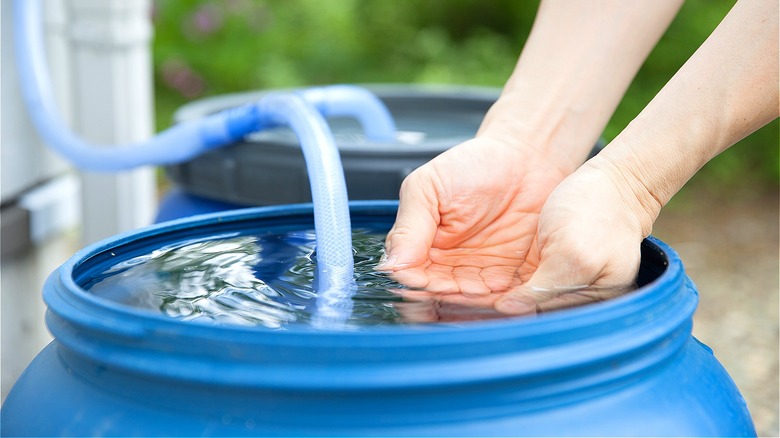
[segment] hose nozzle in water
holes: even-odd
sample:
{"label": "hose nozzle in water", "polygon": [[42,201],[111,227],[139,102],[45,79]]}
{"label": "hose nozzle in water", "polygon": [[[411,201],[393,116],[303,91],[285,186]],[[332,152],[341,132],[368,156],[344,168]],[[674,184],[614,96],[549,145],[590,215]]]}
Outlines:
{"label": "hose nozzle in water", "polygon": [[313,316],[313,325],[320,328],[342,328],[352,313],[352,297],[356,290],[350,218],[346,185],[337,145],[322,115],[301,97],[293,94],[273,93],[263,98],[256,106],[261,115],[263,126],[288,125],[295,132],[302,146],[313,199],[317,255],[317,308]]}

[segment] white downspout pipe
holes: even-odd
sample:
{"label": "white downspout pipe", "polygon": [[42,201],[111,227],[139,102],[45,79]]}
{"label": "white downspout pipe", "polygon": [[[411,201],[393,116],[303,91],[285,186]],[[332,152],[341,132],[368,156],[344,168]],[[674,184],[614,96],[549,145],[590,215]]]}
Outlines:
{"label": "white downspout pipe", "polygon": [[[69,75],[71,79],[71,111],[74,131],[96,144],[119,145],[147,139],[154,133],[153,74],[151,56],[152,26],[150,20],[150,2],[146,0],[69,0],[68,5],[68,30],[71,59]],[[114,234],[147,225],[152,222],[155,214],[157,199],[154,169],[147,167],[114,174],[82,172],[83,226],[82,243],[87,244]]]}

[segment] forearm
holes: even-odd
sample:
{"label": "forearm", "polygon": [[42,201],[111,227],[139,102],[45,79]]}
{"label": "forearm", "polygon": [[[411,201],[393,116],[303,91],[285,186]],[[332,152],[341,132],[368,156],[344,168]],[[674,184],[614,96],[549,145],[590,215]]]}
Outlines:
{"label": "forearm", "polygon": [[603,167],[629,187],[643,209],[641,221],[646,235],[662,208],[677,191],[707,162],[719,153],[778,116],[778,7],[776,1],[740,0],[710,37],[631,124],[591,164]]}
{"label": "forearm", "polygon": [[545,148],[561,155],[559,159],[573,171],[585,158],[589,150],[598,138],[640,66],[669,24],[679,8],[682,0],[650,0],[634,1],[612,0],[580,2],[547,0],[541,4],[530,35],[517,64],[498,101],[487,115],[478,135],[488,135],[507,143],[522,139],[528,147]]}

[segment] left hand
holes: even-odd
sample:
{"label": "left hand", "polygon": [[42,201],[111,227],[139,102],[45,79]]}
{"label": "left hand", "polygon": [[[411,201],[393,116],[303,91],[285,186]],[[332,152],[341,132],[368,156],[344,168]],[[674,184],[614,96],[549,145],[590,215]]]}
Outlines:
{"label": "left hand", "polygon": [[605,160],[598,157],[587,163],[563,181],[552,193],[543,207],[539,221],[538,240],[540,258],[538,267],[528,281],[514,288],[495,301],[496,310],[508,314],[530,314],[604,300],[624,293],[634,288],[640,262],[640,246],[643,239],[649,234],[654,217],[647,212],[655,210],[653,206],[645,206],[636,195],[638,191],[635,180]]}

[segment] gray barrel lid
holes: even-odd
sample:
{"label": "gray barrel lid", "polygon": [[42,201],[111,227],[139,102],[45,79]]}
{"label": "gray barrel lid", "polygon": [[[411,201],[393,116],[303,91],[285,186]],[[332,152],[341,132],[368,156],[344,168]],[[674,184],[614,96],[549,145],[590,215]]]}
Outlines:
{"label": "gray barrel lid", "polygon": [[[445,150],[474,136],[485,114],[501,91],[495,88],[452,86],[397,85],[365,86],[372,91],[386,104],[396,121],[398,133],[395,143],[368,143],[357,120],[345,118],[328,118],[329,123],[340,151],[350,200],[397,199],[401,182],[412,171]],[[297,139],[290,129],[282,127],[250,135],[237,144],[208,152],[188,162],[166,167],[168,177],[185,191],[208,198],[245,205],[265,205],[310,202],[311,196],[304,158]],[[267,92],[251,92],[218,96],[195,101],[180,108],[173,117],[177,123],[195,119],[220,110],[258,100]]]}
{"label": "gray barrel lid", "polygon": [[[367,141],[358,122],[347,118],[331,118],[327,120],[334,134],[340,153],[350,200],[397,199],[402,180],[415,169],[449,148],[474,137],[486,112],[499,96],[500,90],[496,88],[458,86],[406,85],[367,85],[386,105],[396,121],[398,132],[395,142],[379,144]],[[216,200],[246,205],[266,205],[311,202],[311,193],[303,155],[297,139],[290,129],[281,127],[250,135],[233,145],[208,152],[188,162],[166,168],[168,177],[186,192]],[[207,98],[184,105],[174,114],[174,121],[178,123],[199,118],[214,112],[261,99],[268,91],[256,91]]]}

